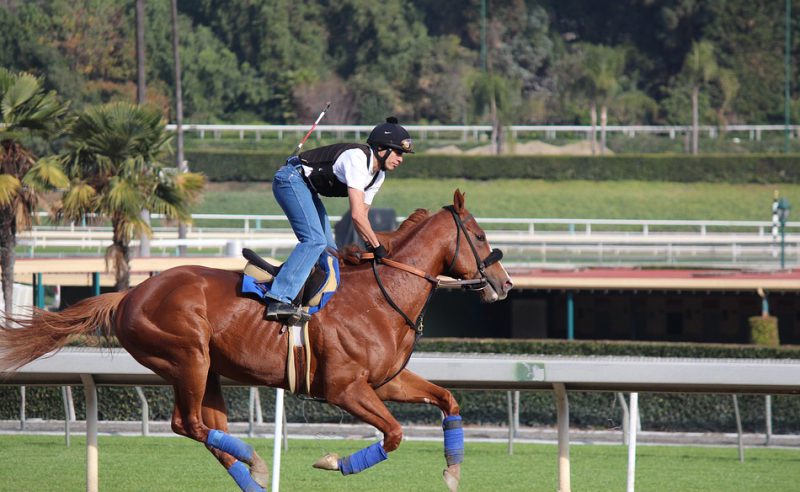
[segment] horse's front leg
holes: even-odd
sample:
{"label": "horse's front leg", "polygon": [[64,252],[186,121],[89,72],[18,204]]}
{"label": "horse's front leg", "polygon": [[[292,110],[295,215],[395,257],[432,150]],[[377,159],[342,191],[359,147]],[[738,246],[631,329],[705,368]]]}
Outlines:
{"label": "horse's front leg", "polygon": [[462,423],[458,404],[450,391],[434,384],[404,368],[399,375],[383,386],[376,390],[377,395],[384,401],[389,401],[413,403],[425,403],[437,406],[443,413],[444,449],[447,467],[443,472],[443,478],[449,490],[455,492],[458,488],[460,480],[460,468],[464,455],[464,443]]}
{"label": "horse's front leg", "polygon": [[378,442],[347,457],[341,458],[334,454],[328,454],[315,463],[313,467],[329,470],[339,470],[345,475],[357,473],[366,469],[388,458],[388,453],[398,448],[402,440],[402,429],[400,425],[365,379],[361,378],[351,382],[338,385],[334,383],[326,395],[327,401],[340,407],[355,417],[375,427],[384,434],[383,443]]}

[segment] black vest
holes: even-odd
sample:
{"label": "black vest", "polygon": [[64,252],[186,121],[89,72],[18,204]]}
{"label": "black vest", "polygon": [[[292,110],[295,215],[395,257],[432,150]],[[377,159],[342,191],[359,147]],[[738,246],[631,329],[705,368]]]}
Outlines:
{"label": "black vest", "polygon": [[[320,147],[303,152],[298,156],[304,165],[312,169],[309,176],[304,176],[307,183],[313,191],[321,195],[329,197],[348,197],[348,186],[337,178],[333,171],[333,165],[342,153],[351,149],[361,149],[367,158],[367,167],[370,171],[371,159],[370,146],[362,144],[342,143]],[[373,185],[380,173],[380,169],[367,186],[365,191]]]}

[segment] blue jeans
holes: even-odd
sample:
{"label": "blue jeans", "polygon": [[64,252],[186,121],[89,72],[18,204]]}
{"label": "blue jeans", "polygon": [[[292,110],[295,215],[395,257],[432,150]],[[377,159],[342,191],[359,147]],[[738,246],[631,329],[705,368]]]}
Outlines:
{"label": "blue jeans", "polygon": [[273,194],[286,215],[299,242],[286,261],[273,281],[270,290],[265,296],[288,304],[297,296],[317,261],[328,246],[336,248],[326,210],[318,195],[310,189],[293,163],[299,163],[299,159],[293,157],[276,172],[272,185]]}

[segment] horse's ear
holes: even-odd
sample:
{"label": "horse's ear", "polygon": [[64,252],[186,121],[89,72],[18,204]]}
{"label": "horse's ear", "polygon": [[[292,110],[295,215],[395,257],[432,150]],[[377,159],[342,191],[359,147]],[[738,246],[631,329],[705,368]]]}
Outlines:
{"label": "horse's ear", "polygon": [[456,213],[461,213],[464,208],[465,197],[465,193],[461,193],[459,189],[457,188],[454,193],[454,197],[453,202]]}

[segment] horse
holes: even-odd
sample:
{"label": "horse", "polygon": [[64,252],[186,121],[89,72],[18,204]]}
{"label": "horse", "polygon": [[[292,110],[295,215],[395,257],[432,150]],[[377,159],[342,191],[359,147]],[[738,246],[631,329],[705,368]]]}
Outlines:
{"label": "horse", "polygon": [[[465,195],[456,188],[452,204],[435,213],[417,209],[396,231],[380,236],[390,253],[386,260],[365,260],[370,254],[353,249],[350,264],[340,259],[340,285],[326,307],[313,315],[307,325],[310,365],[307,396],[327,401],[383,432],[383,440],[344,458],[329,453],[312,465],[323,470],[338,470],[343,474],[357,473],[386,459],[402,443],[402,427],[382,402],[387,401],[433,404],[442,410],[446,465],[442,476],[451,492],[458,488],[464,451],[462,423],[458,404],[451,393],[405,368],[422,328],[422,315],[443,273],[478,291],[482,302],[493,302],[505,299],[513,283],[499,260],[503,253],[490,249],[485,233],[465,207]],[[126,291],[107,293],[84,300],[56,313],[38,310],[20,318],[9,318],[0,332],[0,372],[13,370],[45,354],[62,348],[73,336],[98,332],[110,339],[115,334],[120,344],[138,361],[172,385],[175,394],[171,430],[206,445],[243,491],[266,490],[269,474],[266,464],[252,447],[227,433],[227,415],[219,381],[222,376],[248,385],[287,388],[287,331],[281,323],[263,320],[264,304],[238,292],[243,273],[196,266],[180,266],[165,271]]]}

